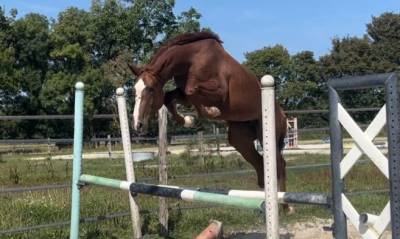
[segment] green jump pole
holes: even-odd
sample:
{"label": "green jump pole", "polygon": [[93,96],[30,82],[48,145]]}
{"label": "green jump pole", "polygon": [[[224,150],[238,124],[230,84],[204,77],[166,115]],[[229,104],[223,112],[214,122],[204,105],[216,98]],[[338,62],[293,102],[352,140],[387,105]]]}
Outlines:
{"label": "green jump pole", "polygon": [[70,239],[78,239],[79,235],[80,204],[80,193],[78,185],[81,172],[82,151],[83,137],[83,113],[84,91],[84,85],[81,81],[75,84],[75,97],[74,120],[74,132],[73,155],[73,164],[72,187],[72,193],[71,214],[70,235]]}

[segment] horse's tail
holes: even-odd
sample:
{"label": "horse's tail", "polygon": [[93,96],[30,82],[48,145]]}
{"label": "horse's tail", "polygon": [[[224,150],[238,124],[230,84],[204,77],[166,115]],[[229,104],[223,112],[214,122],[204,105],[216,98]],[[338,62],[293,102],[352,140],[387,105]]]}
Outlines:
{"label": "horse's tail", "polygon": [[275,104],[276,115],[275,120],[276,127],[277,147],[279,151],[282,151],[285,146],[285,139],[287,132],[287,118],[283,110],[277,102]]}
{"label": "horse's tail", "polygon": [[285,135],[282,135],[278,138],[277,143],[277,147],[279,151],[282,151],[284,149],[285,145]]}

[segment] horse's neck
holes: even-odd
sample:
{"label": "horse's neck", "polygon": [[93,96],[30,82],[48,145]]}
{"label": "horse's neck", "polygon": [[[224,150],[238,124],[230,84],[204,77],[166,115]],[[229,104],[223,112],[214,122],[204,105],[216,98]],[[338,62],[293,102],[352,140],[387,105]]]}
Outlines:
{"label": "horse's neck", "polygon": [[177,48],[173,47],[167,51],[154,62],[151,67],[156,75],[160,78],[162,85],[164,85],[167,81],[171,79],[175,76],[177,75],[181,75],[185,73],[186,69],[183,68],[183,65],[187,65],[187,64],[186,60],[189,59],[192,52],[190,51],[185,52],[185,58],[181,57],[183,55],[179,53],[180,57],[175,57],[178,55]]}

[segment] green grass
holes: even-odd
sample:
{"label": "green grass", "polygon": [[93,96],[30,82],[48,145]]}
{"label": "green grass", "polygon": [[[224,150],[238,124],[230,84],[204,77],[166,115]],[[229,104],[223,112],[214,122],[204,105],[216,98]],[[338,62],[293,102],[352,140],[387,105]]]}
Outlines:
{"label": "green grass", "polygon": [[[70,189],[0,195],[0,231],[21,226],[34,225],[69,220],[70,206]],[[217,207],[187,210],[178,210],[175,208],[190,206],[199,206],[203,204],[194,204],[173,200],[168,200],[171,207],[177,210],[170,210],[170,220],[171,238],[192,238],[207,226],[209,220],[214,219],[222,221],[226,232],[262,229],[264,224],[262,215],[255,212],[238,209]],[[25,155],[3,155],[0,164],[0,184],[4,187],[20,187],[45,184],[70,183],[71,162],[59,160],[27,161]],[[204,162],[197,157],[184,154],[180,156],[169,155],[168,160],[168,174],[172,176],[212,172],[220,172],[252,168],[240,156],[231,155],[222,159],[216,157],[205,157]],[[126,192],[107,188],[93,187],[83,187],[81,197],[81,217],[88,217],[128,211],[129,207]],[[329,168],[294,170],[288,172],[287,191],[322,192],[329,193],[331,184]],[[174,179],[169,179],[169,185],[192,186],[216,188],[257,189],[255,172],[247,175],[232,175],[220,177],[198,177]],[[81,238],[129,238],[132,234],[129,216],[116,219],[95,223],[82,223],[80,232]],[[372,164],[363,164],[355,167],[348,175],[345,183],[348,191],[358,191],[387,188],[387,181]],[[83,161],[83,173],[112,178],[123,179],[125,174],[123,159],[114,160],[100,159]],[[147,196],[139,196],[138,199],[141,210],[147,212],[142,214],[143,233],[156,235],[158,230],[157,208],[159,199]],[[388,195],[363,195],[350,197],[356,208],[363,212],[377,213],[382,210],[388,199]],[[295,215],[282,215],[280,223],[291,223],[309,219],[313,217],[330,218],[330,212],[320,207],[297,205]],[[68,238],[69,227],[59,229],[47,229],[11,236],[5,236],[1,238]],[[288,156],[288,165],[323,163],[329,162],[329,155],[306,155]],[[156,159],[148,162],[137,164],[135,171],[138,179],[151,177],[156,178],[158,173],[158,168],[147,168],[148,165],[158,163]]]}

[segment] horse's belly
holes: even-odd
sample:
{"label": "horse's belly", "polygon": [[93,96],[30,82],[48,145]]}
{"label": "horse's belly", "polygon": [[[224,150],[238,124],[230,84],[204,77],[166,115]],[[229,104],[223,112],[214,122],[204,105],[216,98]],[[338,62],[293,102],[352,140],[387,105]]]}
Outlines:
{"label": "horse's belly", "polygon": [[206,96],[192,95],[194,96],[187,97],[189,102],[194,105],[200,106],[214,107],[218,108],[221,113],[218,119],[222,120],[231,121],[248,121],[252,120],[259,119],[261,114],[261,106],[259,107],[250,104],[246,104],[238,105],[239,104],[232,105],[229,99],[223,100],[214,96]]}
{"label": "horse's belly", "polygon": [[187,96],[188,101],[192,104],[194,105],[213,106],[218,107],[218,108],[223,106],[223,101],[220,97],[212,95],[200,95],[196,94],[196,95]]}
{"label": "horse's belly", "polygon": [[224,105],[224,119],[230,121],[247,121],[259,119],[261,116],[261,103],[258,98],[256,94],[251,97],[248,96],[236,97],[234,99],[230,98],[228,99],[227,104]]}
{"label": "horse's belly", "polygon": [[255,120],[259,119],[261,116],[261,111],[256,109],[255,109],[252,111],[251,111],[244,109],[236,109],[232,110],[230,109],[226,109],[224,110],[220,110],[224,113],[221,114],[221,119],[223,119],[227,121],[236,121],[238,122]]}

